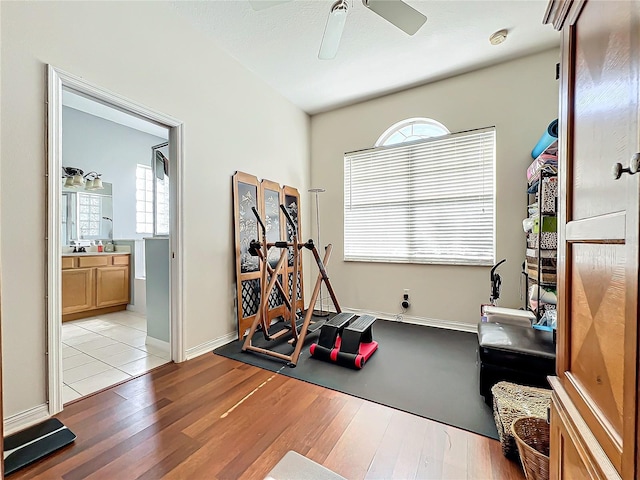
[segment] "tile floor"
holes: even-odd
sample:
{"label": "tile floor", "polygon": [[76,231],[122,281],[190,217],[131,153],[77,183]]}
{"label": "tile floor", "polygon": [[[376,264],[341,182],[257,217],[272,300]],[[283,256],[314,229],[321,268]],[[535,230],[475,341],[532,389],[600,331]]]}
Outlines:
{"label": "tile floor", "polygon": [[64,323],[62,329],[63,383],[63,403],[68,402],[89,394],[150,370],[156,367],[169,362],[169,354],[153,346],[145,345],[146,333],[146,318],[133,312],[123,311]]}

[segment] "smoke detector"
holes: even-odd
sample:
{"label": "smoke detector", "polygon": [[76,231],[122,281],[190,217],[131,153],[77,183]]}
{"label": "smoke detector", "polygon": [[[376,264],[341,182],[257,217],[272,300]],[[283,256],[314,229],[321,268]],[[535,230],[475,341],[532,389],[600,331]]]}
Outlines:
{"label": "smoke detector", "polygon": [[502,29],[492,34],[489,38],[490,43],[493,45],[498,45],[502,43],[506,40],[508,32],[506,29]]}

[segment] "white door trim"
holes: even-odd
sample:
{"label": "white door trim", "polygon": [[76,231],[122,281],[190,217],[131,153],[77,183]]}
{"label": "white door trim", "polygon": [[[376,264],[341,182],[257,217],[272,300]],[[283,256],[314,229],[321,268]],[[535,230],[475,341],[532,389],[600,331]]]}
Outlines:
{"label": "white door trim", "polygon": [[90,83],[81,78],[48,65],[47,146],[47,233],[45,254],[47,274],[47,356],[48,404],[49,416],[58,413],[63,409],[62,390],[61,297],[61,230],[60,206],[62,190],[61,174],[62,162],[62,89],[66,87],[169,128],[171,174],[176,181],[171,183],[170,201],[171,207],[170,226],[171,266],[170,270],[171,308],[171,359],[177,363],[186,360],[184,341],[183,288],[183,222],[184,134],[182,121],[150,109]]}

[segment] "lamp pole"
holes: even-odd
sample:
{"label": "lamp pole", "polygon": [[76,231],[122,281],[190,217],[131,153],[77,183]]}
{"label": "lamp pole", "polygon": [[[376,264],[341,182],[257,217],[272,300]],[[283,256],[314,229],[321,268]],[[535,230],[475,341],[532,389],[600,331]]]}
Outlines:
{"label": "lamp pole", "polygon": [[[320,228],[319,205],[319,193],[322,193],[326,191],[324,188],[312,188],[307,191],[314,194],[315,194],[316,218],[317,244],[319,249],[321,245],[320,234]],[[324,311],[323,306],[324,301],[323,296],[322,281],[320,284],[319,299],[320,297],[320,308],[319,312],[314,312],[315,315],[321,317],[328,316],[329,313]]]}

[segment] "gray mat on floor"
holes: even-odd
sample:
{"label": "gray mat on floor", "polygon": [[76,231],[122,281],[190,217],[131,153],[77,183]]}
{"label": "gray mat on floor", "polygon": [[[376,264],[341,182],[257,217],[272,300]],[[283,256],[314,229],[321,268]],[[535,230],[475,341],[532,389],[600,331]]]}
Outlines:
{"label": "gray mat on floor", "polygon": [[346,480],[345,478],[317,463],[294,451],[288,451],[285,455],[267,475],[264,480]]}
{"label": "gray mat on floor", "polygon": [[[477,358],[477,338],[476,334],[389,321],[377,320],[373,327],[373,337],[379,344],[379,348],[367,362],[362,370],[354,370],[314,359],[310,357],[308,345],[317,340],[318,333],[308,337],[297,367],[282,369],[282,374],[401,410],[498,440],[497,433],[491,410],[479,394]],[[283,361],[251,352],[241,352],[241,341],[235,341],[214,350],[214,353],[276,372],[284,365]],[[290,355],[292,347],[285,342],[274,343],[276,350]],[[263,346],[265,341],[260,331],[256,332],[254,345]]]}

